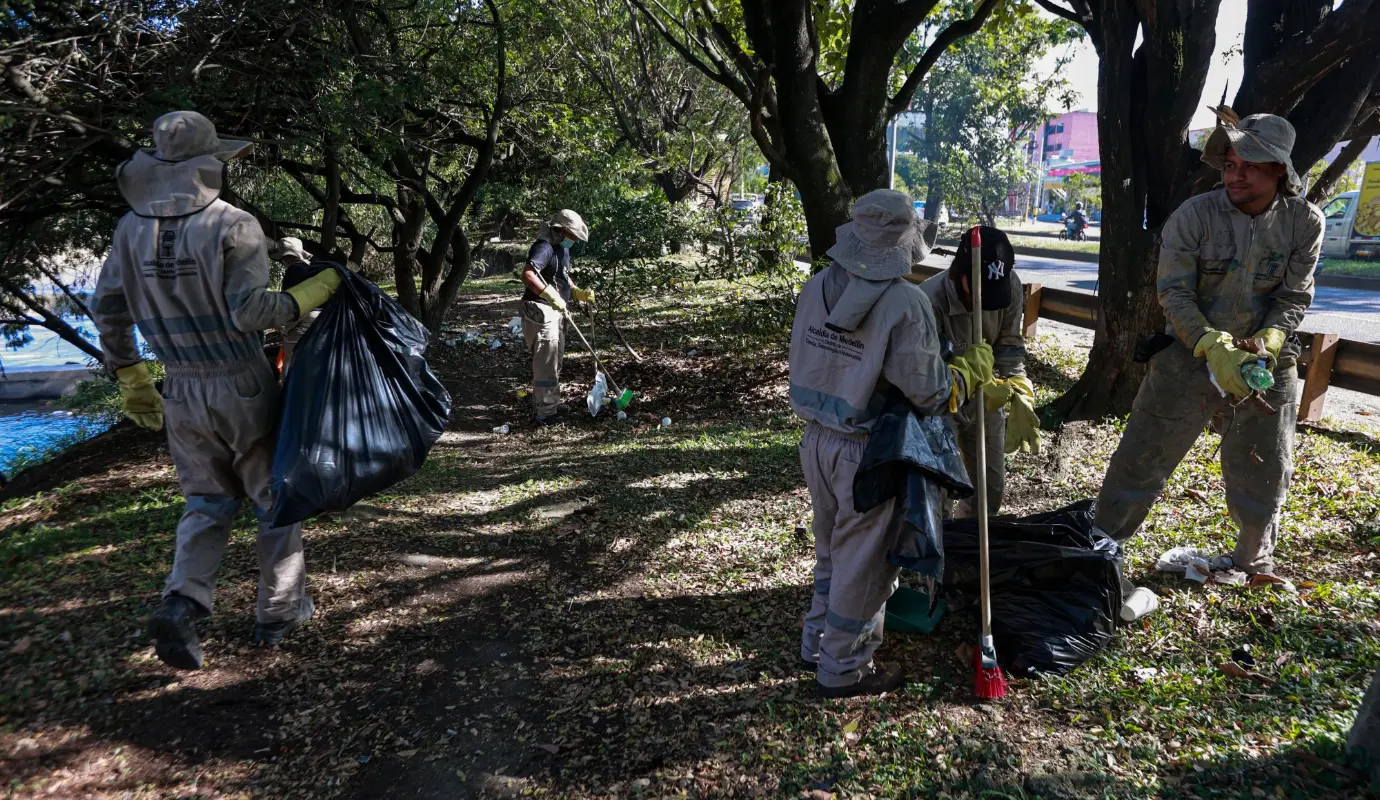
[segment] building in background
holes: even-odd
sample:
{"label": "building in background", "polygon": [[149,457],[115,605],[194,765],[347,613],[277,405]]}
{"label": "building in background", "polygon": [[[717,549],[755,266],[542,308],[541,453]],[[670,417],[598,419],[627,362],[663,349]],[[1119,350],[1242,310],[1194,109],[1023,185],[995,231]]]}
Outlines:
{"label": "building in background", "polygon": [[1078,110],[1058,115],[1033,132],[1026,148],[1038,179],[1027,193],[1037,214],[1062,207],[1065,194],[1061,187],[1066,177],[1078,172],[1100,176],[1100,156],[1096,111]]}

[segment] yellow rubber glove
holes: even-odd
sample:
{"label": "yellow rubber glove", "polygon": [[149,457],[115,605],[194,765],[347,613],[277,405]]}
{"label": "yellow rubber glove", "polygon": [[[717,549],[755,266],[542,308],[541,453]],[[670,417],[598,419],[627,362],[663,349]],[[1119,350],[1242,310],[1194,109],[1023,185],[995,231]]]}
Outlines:
{"label": "yellow rubber glove", "polygon": [[1241,366],[1257,359],[1255,355],[1235,347],[1232,335],[1227,332],[1210,330],[1197,343],[1194,350],[1195,357],[1205,358],[1216,381],[1224,390],[1239,399],[1247,398],[1252,391],[1245,381],[1241,373]]}
{"label": "yellow rubber glove", "polygon": [[163,401],[156,388],[147,366],[143,361],[116,371],[117,380],[122,397],[122,411],[124,415],[141,428],[154,431],[161,430],[164,422]]}
{"label": "yellow rubber glove", "polygon": [[539,296],[544,299],[554,308],[560,312],[564,312],[568,309],[566,304],[552,284],[547,284]]}
{"label": "yellow rubber glove", "polygon": [[989,384],[984,387],[984,398],[988,412],[995,411],[1007,405],[1014,396],[1021,395],[1027,398],[1033,402],[1034,396],[1033,384],[1027,378],[1020,376],[1014,376],[1010,378],[996,378]]}
{"label": "yellow rubber glove", "polygon": [[577,301],[591,304],[595,303],[595,294],[593,290],[588,290],[576,287],[572,287],[572,298]]}
{"label": "yellow rubber glove", "polygon": [[953,357],[948,365],[951,376],[951,391],[948,404],[950,413],[956,413],[959,406],[975,395],[979,387],[992,382],[993,378],[994,356],[990,345],[982,343],[968,347],[962,355]]}
{"label": "yellow rubber glove", "polygon": [[1035,410],[1033,398],[1019,393],[1014,393],[1006,420],[1005,437],[1005,452],[1009,454],[1021,451],[1039,453],[1039,432],[1040,422]]}
{"label": "yellow rubber glove", "polygon": [[335,293],[341,282],[341,275],[334,269],[325,269],[287,290],[297,303],[299,311],[299,318],[320,307]]}
{"label": "yellow rubber glove", "polygon": [[1273,371],[1276,367],[1280,353],[1287,337],[1285,332],[1276,328],[1265,328],[1256,332],[1251,338],[1263,340],[1268,354],[1269,369]]}

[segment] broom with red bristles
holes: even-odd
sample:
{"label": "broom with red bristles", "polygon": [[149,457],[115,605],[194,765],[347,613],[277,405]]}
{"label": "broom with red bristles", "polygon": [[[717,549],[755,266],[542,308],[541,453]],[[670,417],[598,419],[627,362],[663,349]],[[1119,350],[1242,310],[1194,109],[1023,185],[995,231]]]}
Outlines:
{"label": "broom with red bristles", "polygon": [[[980,699],[994,699],[1004,697],[1007,689],[1006,681],[997,662],[991,624],[990,580],[986,467],[986,451],[985,402],[980,384],[974,397],[977,422],[976,473],[975,480],[976,498],[973,506],[977,509],[979,554],[981,635],[979,645],[975,650],[975,694]],[[982,260],[980,227],[975,226],[971,231],[972,267],[970,284],[972,306],[973,344],[983,342],[982,323]]]}

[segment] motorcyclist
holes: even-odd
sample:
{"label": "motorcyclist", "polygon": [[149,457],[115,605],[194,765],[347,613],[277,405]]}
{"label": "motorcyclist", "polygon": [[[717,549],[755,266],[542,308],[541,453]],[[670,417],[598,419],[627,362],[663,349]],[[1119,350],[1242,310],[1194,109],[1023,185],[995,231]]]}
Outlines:
{"label": "motorcyclist", "polygon": [[1065,222],[1068,233],[1070,238],[1074,238],[1088,227],[1088,221],[1086,216],[1083,211],[1083,203],[1079,202],[1074,205],[1074,210],[1067,215]]}

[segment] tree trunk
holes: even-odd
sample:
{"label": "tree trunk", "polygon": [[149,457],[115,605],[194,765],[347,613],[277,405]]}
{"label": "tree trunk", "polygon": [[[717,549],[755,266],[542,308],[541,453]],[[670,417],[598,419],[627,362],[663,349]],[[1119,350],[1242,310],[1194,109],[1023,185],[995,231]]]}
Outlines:
{"label": "tree trunk", "polygon": [[[1099,307],[1094,342],[1087,367],[1077,383],[1066,393],[1050,405],[1051,414],[1056,420],[1097,418],[1129,409],[1145,373],[1145,365],[1135,363],[1133,357],[1135,346],[1141,339],[1165,329],[1165,320],[1156,295],[1140,284],[1149,275],[1152,285],[1156,269],[1157,253],[1153,244],[1127,245],[1103,252],[1099,273]],[[1103,240],[1117,241],[1118,231],[1109,228],[1104,216]],[[1142,239],[1149,239],[1149,234],[1139,230]]]}
{"label": "tree trunk", "polygon": [[418,290],[418,276],[421,268],[419,257],[426,216],[426,211],[423,200],[413,190],[398,186],[398,209],[401,219],[395,217],[392,241],[394,260],[395,289],[399,302],[407,312],[421,321],[425,316],[424,297]]}
{"label": "tree trunk", "polygon": [[1359,136],[1351,140],[1341,151],[1338,156],[1322,173],[1319,178],[1308,191],[1307,198],[1310,202],[1320,205],[1331,196],[1336,185],[1369,145],[1373,138],[1372,136]]}
{"label": "tree trunk", "polygon": [[850,220],[853,196],[841,173],[820,103],[821,83],[816,72],[811,41],[810,17],[806,4],[782,3],[775,8],[768,35],[756,27],[748,28],[755,44],[771,44],[770,54],[774,61],[776,99],[789,174],[799,193],[813,253],[822,255],[834,244],[835,228]]}
{"label": "tree trunk", "polygon": [[1380,784],[1380,668],[1372,678],[1348,737],[1348,749],[1361,758],[1370,768],[1370,779],[1373,784]]}
{"label": "tree trunk", "polygon": [[[1197,154],[1183,142],[1213,55],[1217,3],[1210,0],[1199,7],[1158,4],[1158,14],[1150,21],[1139,20],[1134,6],[1112,2],[1102,4],[1096,39],[1099,47],[1098,129],[1102,164],[1102,241],[1118,244],[1101,252],[1099,267],[1099,312],[1089,364],[1078,382],[1049,408],[1056,419],[1094,419],[1128,412],[1146,368],[1132,360],[1137,341],[1166,328],[1156,289],[1159,225],[1191,194]],[[1135,47],[1138,27],[1146,25],[1143,46]]]}

